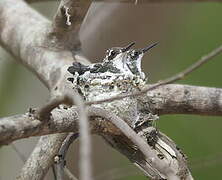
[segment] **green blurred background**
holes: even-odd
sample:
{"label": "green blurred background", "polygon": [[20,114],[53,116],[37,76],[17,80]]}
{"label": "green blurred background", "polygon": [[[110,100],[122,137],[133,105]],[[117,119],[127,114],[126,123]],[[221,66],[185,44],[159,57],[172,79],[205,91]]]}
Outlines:
{"label": "green blurred background", "polygon": [[[149,82],[153,82],[170,76],[182,70],[194,62],[203,55],[222,44],[222,4],[218,3],[177,3],[145,4],[141,5],[110,3],[97,3],[92,4],[90,11],[81,30],[81,37],[85,54],[92,60],[101,59],[106,49],[115,46],[121,46],[133,41],[137,42],[136,48],[143,47],[152,42],[158,41],[159,45],[144,57],[143,68],[149,78]],[[160,130],[169,136],[181,147],[188,157],[191,170],[195,179],[207,180],[212,179],[220,179],[220,171],[222,167],[222,117],[183,115],[168,115],[161,117],[157,124]],[[21,65],[16,63],[6,51],[0,49],[0,117],[7,116],[19,113],[24,113],[30,107],[36,107],[46,102],[48,95],[47,89],[43,86],[37,78]],[[141,180],[146,179],[138,169],[131,165],[127,159],[106,145],[100,137],[93,136],[93,166],[96,179],[112,179],[127,180],[136,179]],[[221,70],[222,64],[222,54],[213,59],[209,62],[178,83],[222,88],[222,74]],[[6,146],[0,149],[0,180],[14,179],[22,166],[22,162],[10,146]],[[58,2],[54,3],[37,3],[32,6],[50,19],[56,11]],[[68,160],[68,167],[76,174],[78,174],[78,141],[72,147],[69,153]],[[28,157],[36,142],[37,138],[29,138],[15,143],[18,148]],[[51,171],[45,179],[52,179]]]}

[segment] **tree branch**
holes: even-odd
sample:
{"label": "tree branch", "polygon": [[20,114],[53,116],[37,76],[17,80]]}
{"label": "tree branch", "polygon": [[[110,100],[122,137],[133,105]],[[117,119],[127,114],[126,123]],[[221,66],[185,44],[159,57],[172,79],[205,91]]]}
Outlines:
{"label": "tree branch", "polygon": [[69,104],[70,102],[69,103],[69,98],[64,95],[65,96],[52,97],[52,99],[48,100],[50,101],[45,104],[45,105],[40,108],[36,110],[35,114],[35,118],[40,120],[43,121],[48,121],[50,119],[51,113],[52,110],[57,107],[61,104]]}
{"label": "tree branch", "polygon": [[[214,88],[202,87],[183,85],[177,85],[172,84],[163,86],[149,92],[147,92],[146,96],[141,96],[139,99],[142,105],[141,109],[150,110],[155,113],[160,115],[169,114],[182,114],[213,115],[222,115],[222,89]],[[34,136],[39,136],[49,134],[67,132],[77,132],[78,126],[78,114],[76,108],[69,108],[67,109],[56,109],[52,111],[52,118],[46,123],[42,122],[37,119],[35,119],[32,113],[27,113],[23,115],[18,115],[9,117],[1,118],[0,121],[0,145],[7,144],[13,141],[24,138]],[[94,121],[91,121],[91,125],[93,126]]]}
{"label": "tree branch", "polygon": [[91,157],[91,150],[92,152],[91,144],[90,127],[89,129],[88,115],[87,111],[85,109],[85,105],[81,96],[76,92],[73,94],[68,94],[68,98],[72,100],[72,104],[76,104],[78,108],[79,114],[79,119],[78,124],[79,122],[80,143],[80,164],[79,168],[80,174],[80,179],[83,180],[93,180],[92,174]]}
{"label": "tree branch", "polygon": [[[60,96],[56,98],[52,99],[44,106],[35,112],[36,111],[33,111],[34,115],[34,118],[36,118],[45,123],[48,124],[51,116],[51,111],[56,107],[62,103],[76,104],[78,108],[80,119],[78,122],[79,123],[80,143],[80,176],[82,180],[90,180],[92,179],[91,156],[91,142],[89,126],[88,120],[83,101],[80,95],[76,93],[72,93],[67,92],[64,96]],[[38,163],[32,159],[33,156],[38,157],[36,156],[35,151],[31,154],[31,158],[29,158],[23,169],[21,173],[21,177],[24,179],[30,179],[31,174],[39,173],[38,174],[39,178],[44,177],[45,169],[44,171],[43,168],[41,173],[38,170],[38,166],[42,167],[40,166],[44,166],[44,164]],[[56,155],[52,153],[48,154],[46,153],[48,159],[51,154],[51,159]],[[58,135],[54,137],[52,137],[51,141],[54,138],[59,139],[64,137]],[[48,163],[44,168],[49,169],[49,168],[52,164]],[[34,167],[35,173],[33,171],[29,171],[29,167]],[[41,149],[41,147],[37,147],[34,149]],[[40,146],[44,144],[40,143]],[[36,180],[38,179],[37,177]]]}
{"label": "tree branch", "polygon": [[77,133],[70,133],[66,138],[63,143],[60,149],[58,154],[55,158],[55,163],[57,172],[56,175],[57,173],[56,177],[57,175],[57,180],[63,180],[64,178],[64,172],[66,164],[66,159],[65,161],[66,155],[70,146],[79,136],[79,134]]}
{"label": "tree branch", "polygon": [[81,53],[81,44],[79,36],[79,31],[82,23],[86,14],[91,3],[91,1],[89,0],[84,1],[80,0],[74,0],[76,1],[68,0],[61,0],[59,7],[53,21],[53,28],[51,34],[55,36],[57,40],[55,43],[56,46],[58,46],[71,50],[73,54]]}
{"label": "tree branch", "polygon": [[[20,176],[18,177],[21,179],[32,179],[34,174],[36,174],[35,179],[41,179],[47,171],[52,163],[52,157],[59,152],[59,148],[67,135],[65,132],[63,135],[57,135],[51,136],[50,141],[45,141],[48,139],[47,136],[42,137],[39,142],[31,156],[24,167]],[[95,108],[89,108],[89,115],[95,117],[93,118],[102,116],[116,125],[120,128],[119,133],[116,129],[114,132],[119,135],[126,127],[124,125],[123,127],[116,123],[116,121],[121,124],[125,124],[115,120],[117,119],[112,120],[113,116],[101,113],[95,110]],[[148,165],[157,162],[157,161],[152,162],[152,156],[147,157],[145,164],[141,155],[135,158],[131,150],[127,153],[130,153],[130,158],[134,157],[134,162],[137,159],[136,164],[137,162],[140,166],[142,162],[142,168],[149,172],[151,167]],[[64,129],[67,133],[68,127],[70,131],[78,132],[77,124],[77,119],[70,117],[70,113],[67,113],[68,117],[64,117],[64,109],[62,113],[63,116],[60,120],[60,126],[65,124],[61,120],[67,121],[69,117],[72,122]],[[60,131],[63,128],[59,127],[52,126],[50,120],[56,118],[56,114],[59,109],[55,109],[52,113],[52,117],[46,125],[46,127],[42,127],[39,132],[42,133],[42,130],[50,127],[53,131],[56,129]],[[97,124],[92,124],[97,122],[91,122],[92,127],[96,128],[95,131],[104,133],[104,127],[100,131],[100,128],[107,125],[107,121],[101,121],[101,118],[98,118]],[[23,134],[26,132],[33,132],[33,130],[29,131],[27,129],[23,130],[18,131]],[[73,113],[76,109],[71,108],[66,110]],[[15,136],[17,134],[12,132],[12,134],[2,133],[6,135],[11,135]],[[28,122],[36,121],[32,117]],[[146,143],[142,143],[138,149],[141,150],[141,146]],[[164,172],[164,167],[157,169],[161,171],[161,168]],[[129,137],[134,134],[130,131]],[[121,146],[121,150],[125,149],[125,147]],[[121,140],[117,142],[121,145]],[[169,172],[175,174],[170,169]],[[56,142],[56,147],[53,147],[53,143],[55,145]],[[46,154],[47,158],[43,158]],[[141,151],[146,154],[146,151]],[[134,143],[138,141],[135,138],[135,142]],[[164,174],[168,177],[170,175]],[[5,124],[3,118],[3,124]],[[109,137],[113,137],[110,134]],[[128,154],[121,152],[126,155]],[[104,123],[106,125],[101,125]],[[136,150],[137,154],[139,152]],[[152,174],[150,175],[154,174],[155,170]],[[73,122],[74,119],[76,122]],[[143,147],[146,149],[148,148]],[[123,142],[125,146],[125,143]],[[23,124],[22,125],[24,128]],[[6,128],[8,127],[3,127]]]}
{"label": "tree branch", "polygon": [[[22,0],[1,0],[0,5],[0,43],[6,48],[24,64],[36,74],[39,78],[50,90],[53,96],[64,93],[65,85],[66,84],[67,66],[73,61],[72,54],[67,51],[55,49],[50,50],[48,47],[55,47],[54,37],[57,41],[59,36],[55,36],[48,20],[44,18],[25,4]],[[78,132],[78,126],[77,122],[78,118],[75,107],[69,109],[55,109],[52,113],[52,118],[50,118],[48,122],[43,122],[36,119],[31,112],[27,114],[14,117],[4,118],[0,122],[0,144],[6,144],[18,139],[31,136],[48,134],[62,132]],[[58,151],[63,141],[67,135],[67,133],[42,137],[33,152],[30,158],[25,165],[19,178],[22,179],[42,179],[52,163],[52,158]],[[65,22],[68,24],[73,23],[70,19],[72,13],[70,14],[69,9],[65,8],[65,15],[57,17],[62,17],[59,26]],[[101,119],[98,121],[92,121],[91,124],[94,127],[93,123],[99,123],[101,126]],[[76,31],[76,27],[70,30]],[[146,154],[145,150],[142,148],[143,153]],[[143,167],[143,169],[147,167],[146,163]],[[145,161],[150,162],[149,158]],[[58,40],[55,44],[59,44]],[[75,45],[71,47],[75,49]],[[38,163],[31,163],[35,161]],[[138,161],[137,164],[141,165]],[[60,18],[58,18],[58,23]]]}
{"label": "tree branch", "polygon": [[63,75],[67,72],[62,67],[70,64],[74,61],[71,53],[67,51],[59,51],[51,50],[46,46],[50,46],[51,41],[48,37],[48,35],[51,30],[51,26],[49,21],[41,15],[31,8],[25,3],[21,0],[0,0],[0,44],[7,49],[10,53],[16,57],[16,59],[27,67],[38,76],[38,77],[48,88],[52,89],[58,81],[61,75]]}
{"label": "tree branch", "polygon": [[[118,128],[122,133],[125,137],[121,135],[105,134],[104,136],[107,141],[116,149],[126,156],[140,167],[145,173],[148,176],[152,179],[182,179],[191,180],[193,179],[187,167],[186,160],[183,153],[176,147],[175,143],[171,140],[165,135],[159,132],[157,132],[155,128],[149,126],[141,129],[137,133],[133,130],[132,130],[128,124],[120,118],[114,114],[110,112],[100,108],[94,108],[89,113],[90,115],[102,117],[108,120]],[[147,135],[151,136],[157,140],[151,145],[148,141]],[[155,131],[155,136],[151,135],[153,131]]]}
{"label": "tree branch", "polygon": [[142,104],[141,106],[145,109],[150,109],[150,111],[156,114],[162,115],[167,114],[188,114],[207,115],[212,116],[210,115],[221,116],[222,114],[222,89],[218,88],[200,87],[196,86],[184,85],[172,84],[168,84],[170,85],[165,85],[161,86],[154,90],[148,92],[143,96],[139,96],[139,100]]}
{"label": "tree branch", "polygon": [[[43,83],[50,89],[52,96],[62,95],[66,86],[67,71],[67,67],[73,62],[73,57],[71,52],[62,50],[55,49],[53,46],[54,37],[49,35],[51,31],[51,26],[50,22],[34,10],[21,0],[0,0],[0,44],[4,47],[20,61],[23,64],[36,74]],[[55,137],[51,136],[50,135],[46,142],[53,143],[58,143],[53,139],[60,138],[56,134]],[[39,125],[42,127],[42,123],[34,120],[33,128]],[[43,146],[44,149],[44,144],[39,143]],[[25,125],[28,122],[24,121]]]}
{"label": "tree branch", "polygon": [[68,109],[56,109],[52,111],[52,115],[50,119],[47,123],[44,122],[34,118],[34,114],[32,113],[33,112],[20,115],[13,116],[9,117],[1,118],[0,125],[0,145],[7,144],[8,144],[15,140],[32,136],[38,136],[57,133],[77,131],[78,127],[77,123],[78,117],[77,109],[75,108],[70,108]]}
{"label": "tree branch", "polygon": [[[55,156],[58,152],[63,142],[67,135],[67,133],[62,133],[64,134],[59,134],[41,137],[34,150],[27,161],[23,167],[19,176],[17,179],[22,180],[39,179],[43,179],[45,175],[48,171],[52,164],[54,159],[51,157]],[[48,141],[48,140],[50,136],[50,141]]]}

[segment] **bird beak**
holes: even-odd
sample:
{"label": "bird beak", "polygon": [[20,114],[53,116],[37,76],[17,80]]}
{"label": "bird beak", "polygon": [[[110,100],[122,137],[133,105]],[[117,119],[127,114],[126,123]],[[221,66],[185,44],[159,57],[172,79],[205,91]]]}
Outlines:
{"label": "bird beak", "polygon": [[149,50],[157,45],[159,43],[154,43],[140,50],[142,53],[145,53]]}
{"label": "bird beak", "polygon": [[135,42],[133,42],[131,43],[125,47],[123,49],[122,47],[122,52],[124,52],[128,51],[134,44],[135,46]]}

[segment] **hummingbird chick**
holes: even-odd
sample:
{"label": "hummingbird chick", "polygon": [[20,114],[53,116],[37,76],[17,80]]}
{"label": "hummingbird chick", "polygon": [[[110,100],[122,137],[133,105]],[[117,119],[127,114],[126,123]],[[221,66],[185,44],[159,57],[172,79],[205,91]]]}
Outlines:
{"label": "hummingbird chick", "polygon": [[[68,68],[68,71],[74,76],[67,79],[72,82],[78,90],[84,97],[86,101],[92,101],[101,100],[113,97],[122,94],[130,94],[139,91],[144,87],[145,83],[145,75],[141,69],[141,62],[142,58],[147,51],[153,47],[157,45],[157,43],[151,45],[145,48],[137,50],[131,49],[134,44],[134,42],[124,47],[114,47],[107,50],[104,58],[102,62],[93,64],[86,66],[78,62],[74,62],[73,65]],[[136,97],[128,97],[123,100],[117,100],[112,102],[101,104],[93,105],[101,107],[100,106],[115,113],[125,120],[131,127],[135,128],[136,124],[139,119],[139,114],[137,105],[137,101]]]}

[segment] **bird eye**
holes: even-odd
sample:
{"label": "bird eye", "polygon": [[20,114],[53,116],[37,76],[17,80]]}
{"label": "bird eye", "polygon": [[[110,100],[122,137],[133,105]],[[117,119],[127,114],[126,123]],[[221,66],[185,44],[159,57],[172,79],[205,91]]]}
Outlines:
{"label": "bird eye", "polygon": [[137,59],[139,55],[139,52],[136,51],[130,54],[130,55],[132,59]]}
{"label": "bird eye", "polygon": [[110,50],[108,56],[108,60],[112,60],[113,59],[117,56],[118,52],[115,50]]}
{"label": "bird eye", "polygon": [[139,52],[135,51],[137,52],[134,52],[134,56],[139,56]]}
{"label": "bird eye", "polygon": [[117,55],[116,54],[116,51],[111,51],[110,55],[113,56]]}

